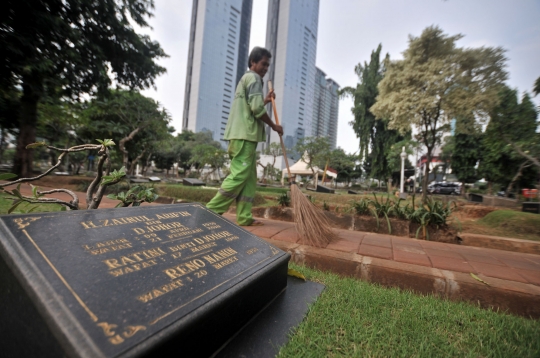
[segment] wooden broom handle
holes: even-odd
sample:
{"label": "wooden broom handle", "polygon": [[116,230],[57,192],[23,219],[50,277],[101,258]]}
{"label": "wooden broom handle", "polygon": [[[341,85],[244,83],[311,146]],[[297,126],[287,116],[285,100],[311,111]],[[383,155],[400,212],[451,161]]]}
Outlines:
{"label": "wooden broom handle", "polygon": [[[287,156],[286,151],[283,140],[282,135],[279,135],[284,158],[285,160],[286,165],[289,178],[289,182],[292,183],[293,181],[291,174]],[[280,125],[277,113],[277,111],[275,103],[273,96],[271,96],[271,100],[275,119],[277,125]],[[272,91],[272,83],[269,79],[268,83],[268,87],[269,91]]]}

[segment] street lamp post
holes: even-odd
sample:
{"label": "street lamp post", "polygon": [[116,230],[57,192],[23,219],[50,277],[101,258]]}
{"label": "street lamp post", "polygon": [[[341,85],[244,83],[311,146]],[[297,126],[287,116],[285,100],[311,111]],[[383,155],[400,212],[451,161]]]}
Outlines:
{"label": "street lamp post", "polygon": [[405,159],[407,155],[405,151],[405,147],[403,145],[402,150],[402,151],[400,155],[401,159],[401,174],[400,189],[400,193],[403,194],[404,192],[404,167]]}

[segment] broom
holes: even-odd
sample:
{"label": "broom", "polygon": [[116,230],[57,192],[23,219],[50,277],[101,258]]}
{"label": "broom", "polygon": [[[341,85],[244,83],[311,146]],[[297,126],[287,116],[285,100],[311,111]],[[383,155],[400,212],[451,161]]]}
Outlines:
{"label": "broom", "polygon": [[[294,218],[297,233],[302,243],[313,246],[320,247],[325,247],[330,243],[339,237],[333,232],[327,219],[323,212],[322,212],[310,202],[294,182],[293,182],[283,140],[280,134],[280,141],[288,173],[290,185],[292,205],[294,209]],[[277,113],[275,102],[273,98],[271,98],[274,116],[277,125],[280,125]],[[268,81],[269,91],[272,91],[272,82]]]}

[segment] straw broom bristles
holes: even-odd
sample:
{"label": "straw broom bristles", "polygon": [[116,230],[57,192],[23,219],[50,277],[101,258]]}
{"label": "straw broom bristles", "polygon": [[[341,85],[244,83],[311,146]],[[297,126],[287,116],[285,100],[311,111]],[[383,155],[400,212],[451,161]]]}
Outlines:
{"label": "straw broom bristles", "polygon": [[[294,211],[294,218],[296,230],[301,242],[308,245],[319,247],[325,247],[330,243],[339,237],[333,232],[325,215],[307,199],[297,185],[293,183],[283,140],[280,135],[280,140],[284,158],[291,183],[290,187],[291,193],[291,200]],[[276,124],[280,125],[274,100],[272,97],[272,105]],[[270,92],[272,89],[271,81],[267,81]]]}
{"label": "straw broom bristles", "polygon": [[325,247],[331,242],[339,238],[331,228],[327,218],[302,192],[297,185],[293,184],[291,186],[291,199],[294,210],[294,220],[296,224],[296,230],[301,242],[310,245],[320,247]]}

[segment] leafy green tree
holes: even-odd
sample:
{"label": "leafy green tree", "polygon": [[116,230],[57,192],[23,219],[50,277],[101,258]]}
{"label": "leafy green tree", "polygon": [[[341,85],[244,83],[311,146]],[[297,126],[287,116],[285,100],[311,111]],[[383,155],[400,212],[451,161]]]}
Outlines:
{"label": "leafy green tree", "polygon": [[499,93],[499,104],[491,113],[489,122],[482,141],[482,158],[479,168],[480,173],[490,184],[490,192],[492,188],[492,183],[498,183],[510,187],[519,179],[524,180],[531,169],[529,164],[535,165],[534,160],[538,161],[539,154],[538,147],[539,135],[536,130],[538,124],[536,111],[528,95],[524,94],[522,102],[518,103],[518,95],[516,90],[505,87]]}
{"label": "leafy green tree", "polygon": [[122,157],[122,166],[127,167],[127,172],[132,174],[136,164],[144,155],[149,153],[154,144],[167,137],[170,130],[168,124],[171,118],[165,109],[156,101],[137,92],[131,91],[116,90],[111,92],[110,96],[104,99],[94,99],[89,103],[86,113],[93,126],[85,128],[80,132],[82,136],[97,138],[107,136],[118,139],[118,148]]}
{"label": "leafy green tree", "polygon": [[196,166],[200,174],[205,165],[209,165],[212,170],[206,176],[205,180],[213,173],[217,170],[219,175],[219,169],[225,165],[228,161],[227,156],[227,152],[222,149],[220,145],[219,147],[209,144],[198,144],[193,148],[192,153],[191,164]]}
{"label": "leafy green tree", "polygon": [[[471,48],[465,49],[456,47],[456,43],[463,35],[447,36],[437,27],[427,27],[419,37],[409,36],[409,47],[404,53],[404,60],[387,61],[385,76],[378,85],[379,95],[375,104],[369,109],[379,118],[389,118],[389,129],[396,129],[403,133],[411,130],[411,125],[417,128],[426,151],[427,163],[431,162],[434,148],[439,144],[444,133],[450,130],[450,122],[453,118],[472,115],[476,118],[483,119],[497,103],[497,92],[507,75],[503,69],[505,60],[504,51],[500,48]],[[425,172],[423,183],[423,200],[425,203],[428,181],[428,176]]]}
{"label": "leafy green tree", "polygon": [[352,179],[358,176],[356,169],[356,162],[358,158],[357,156],[353,154],[351,155],[347,154],[342,148],[337,148],[330,153],[329,166],[337,171],[337,175],[336,182],[340,182],[344,181],[348,184]]}
{"label": "leafy green tree", "polygon": [[[57,147],[66,149],[75,144],[82,144],[86,143],[76,135],[77,131],[89,125],[88,118],[82,115],[80,104],[62,100],[55,98],[47,97],[42,100],[38,107],[38,121],[36,129],[36,136],[45,139],[47,143]],[[64,162],[59,167],[59,171],[66,171],[66,165],[71,164],[74,174],[79,174],[79,170],[87,158],[87,153],[80,151],[67,153],[64,157]],[[50,158],[51,165],[56,164],[56,151],[50,149],[47,154]],[[88,142],[95,142],[94,137]],[[36,148],[39,149],[44,150],[44,148]]]}
{"label": "leafy green tree", "polygon": [[[385,67],[383,62],[380,61],[380,53],[383,45],[379,45],[377,49],[371,53],[370,63],[364,62],[364,65],[359,63],[355,68],[355,72],[360,82],[354,87],[346,87],[339,91],[340,97],[352,97],[354,103],[354,107],[350,109],[354,116],[354,120],[349,123],[353,128],[359,141],[359,158],[363,161],[370,151],[370,146],[375,140],[375,136],[377,133],[375,129],[377,122],[375,115],[369,109],[375,104],[378,93],[377,86],[384,76]],[[389,59],[388,53],[385,59]]]}
{"label": "leafy green tree", "polygon": [[[471,183],[477,181],[479,178],[476,167],[482,156],[482,149],[481,145],[482,139],[482,134],[477,132],[472,132],[471,134],[465,133],[457,133],[454,137],[454,148],[451,159],[451,165],[452,171],[460,182],[465,183]],[[466,187],[463,185],[462,190]]]}
{"label": "leafy green tree", "polygon": [[19,132],[13,172],[27,178],[32,172],[32,150],[26,150],[26,145],[35,142],[38,104],[45,94],[74,100],[83,94],[105,93],[113,80],[118,85],[134,89],[147,88],[154,85],[154,78],[166,70],[154,61],[166,55],[158,43],[146,36],[137,34],[132,23],[143,28],[148,26],[146,19],[152,15],[153,0],[27,0],[23,1],[2,1],[0,7],[0,47],[2,51],[0,58],[0,86],[3,91],[11,91],[15,88],[22,88],[19,114]]}
{"label": "leafy green tree", "polygon": [[533,92],[535,96],[539,94],[540,94],[540,76],[535,82],[533,90]]}
{"label": "leafy green tree", "polygon": [[[266,166],[261,163],[259,157],[259,161],[256,163],[263,168],[263,178],[262,176],[263,182],[267,174],[273,174],[276,172],[275,168],[275,164],[277,157],[283,155],[282,148],[280,144],[278,143],[270,143],[270,147],[266,148],[263,154],[268,155],[273,157],[273,159],[272,163],[267,163],[267,165]],[[275,177],[272,178],[275,180]]]}
{"label": "leafy green tree", "polygon": [[330,145],[328,139],[323,137],[306,137],[300,139],[295,146],[295,151],[302,155],[302,159],[313,173],[314,182],[315,188],[318,184],[318,174],[315,170],[316,167],[324,168],[325,163],[329,157],[330,149]]}
{"label": "leafy green tree", "polygon": [[365,62],[363,66],[359,64],[355,67],[355,71],[360,81],[355,88],[351,87],[345,87],[340,92],[341,97],[351,96],[354,101],[354,106],[351,110],[354,116],[354,121],[350,122],[359,140],[359,156],[360,160],[365,162],[365,168],[369,170],[368,175],[374,178],[382,178],[386,179],[390,178],[392,171],[389,167],[388,158],[392,145],[397,142],[403,139],[396,130],[388,129],[388,120],[384,119],[378,120],[374,114],[369,109],[376,103],[376,99],[379,93],[377,86],[384,76],[386,70],[385,65],[389,60],[389,55],[387,54],[385,60],[381,62],[380,57],[382,47],[380,44],[377,49],[371,53],[371,58],[369,64]]}

